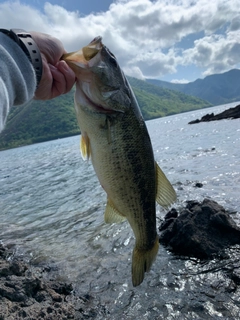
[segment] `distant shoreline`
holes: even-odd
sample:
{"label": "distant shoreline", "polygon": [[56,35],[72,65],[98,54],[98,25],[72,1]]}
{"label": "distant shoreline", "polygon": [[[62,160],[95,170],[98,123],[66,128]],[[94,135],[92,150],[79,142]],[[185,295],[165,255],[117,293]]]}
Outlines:
{"label": "distant shoreline", "polygon": [[240,118],[240,104],[236,106],[237,107],[227,109],[222,112],[218,114],[214,115],[214,113],[204,115],[200,120],[198,119],[194,120],[189,122],[189,124],[196,124],[202,122],[207,122],[220,120],[227,119],[236,119]]}

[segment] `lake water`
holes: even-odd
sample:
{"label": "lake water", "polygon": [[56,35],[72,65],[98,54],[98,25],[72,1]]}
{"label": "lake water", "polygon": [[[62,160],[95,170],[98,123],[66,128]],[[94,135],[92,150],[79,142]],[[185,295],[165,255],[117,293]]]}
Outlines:
{"label": "lake water", "polygon": [[[133,235],[128,223],[106,225],[103,220],[106,196],[97,179],[90,162],[84,162],[81,158],[79,148],[79,136],[66,138],[0,152],[0,212],[1,230],[0,239],[5,243],[15,245],[16,255],[22,255],[33,263],[51,263],[57,266],[59,278],[72,282],[76,291],[81,295],[88,293],[93,297],[92,305],[99,310],[98,319],[240,319],[240,293],[238,287],[233,290],[226,290],[226,282],[231,280],[226,279],[223,269],[229,264],[235,264],[235,269],[240,270],[237,248],[232,248],[231,259],[222,261],[213,260],[203,263],[193,259],[183,260],[175,257],[161,246],[156,261],[140,286],[133,289],[131,282],[131,256],[134,243]],[[238,104],[237,103],[181,114],[149,121],[147,123],[152,142],[156,160],[177,191],[178,199],[175,208],[183,207],[186,200],[202,200],[207,197],[216,201],[230,211],[235,212],[234,219],[240,226],[239,206],[240,182],[240,119],[219,121],[189,125],[188,122],[211,112],[217,113]],[[166,212],[158,206],[157,211],[159,225]],[[204,184],[202,188],[195,188],[196,181]]]}

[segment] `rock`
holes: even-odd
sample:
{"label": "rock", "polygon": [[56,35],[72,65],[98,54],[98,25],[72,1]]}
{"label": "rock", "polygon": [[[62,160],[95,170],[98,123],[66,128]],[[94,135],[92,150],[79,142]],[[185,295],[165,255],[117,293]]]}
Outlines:
{"label": "rock", "polygon": [[194,186],[194,187],[198,188],[202,188],[203,186],[203,184],[199,182],[196,182]]}
{"label": "rock", "polygon": [[213,114],[215,113],[208,114],[204,116],[199,120],[199,119],[194,120],[189,122],[189,124],[195,124],[201,122],[206,122],[218,120],[227,119],[235,119],[240,118],[240,105],[237,105],[236,107],[228,109],[216,115]]}
{"label": "rock", "polygon": [[[71,283],[64,283],[54,280],[56,277],[45,276],[46,272],[51,272],[51,268],[44,266],[40,267],[31,265],[20,260],[14,256],[12,251],[0,244],[0,320],[27,319],[59,320],[68,319],[93,319],[97,317],[98,313],[95,306],[76,294]],[[81,310],[79,307],[79,301],[81,301]],[[102,306],[99,303],[99,308]]]}
{"label": "rock", "polygon": [[205,198],[202,203],[195,201],[189,201],[184,209],[179,213],[173,208],[166,216],[164,221],[159,228],[160,232],[160,242],[168,248],[169,250],[178,255],[207,259],[212,258],[214,255],[219,254],[226,248],[232,245],[240,244],[240,228],[235,223],[225,209],[216,202]]}

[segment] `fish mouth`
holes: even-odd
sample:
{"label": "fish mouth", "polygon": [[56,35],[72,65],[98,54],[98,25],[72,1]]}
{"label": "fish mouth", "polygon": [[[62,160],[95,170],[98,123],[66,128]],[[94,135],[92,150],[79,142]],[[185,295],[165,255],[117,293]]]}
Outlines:
{"label": "fish mouth", "polygon": [[94,59],[101,50],[103,47],[102,41],[102,37],[98,36],[93,39],[88,45],[77,51],[68,53],[62,55],[61,59],[66,61],[71,68],[77,73],[78,66],[84,69],[95,63],[95,59]]}
{"label": "fish mouth", "polygon": [[91,99],[96,95],[92,95],[88,87],[92,81],[91,74],[88,70],[97,65],[101,60],[101,51],[105,47],[102,42],[102,37],[97,35],[89,44],[78,51],[65,54],[62,57],[73,70],[78,78],[82,84],[85,83],[84,89],[82,85],[78,89],[82,92],[77,99],[82,102],[87,104],[93,112],[101,114],[116,114],[120,111],[108,107],[104,102],[119,91],[119,88],[110,87],[103,91],[101,89],[102,96],[98,98],[101,102],[101,104],[97,103],[95,99]]}
{"label": "fish mouth", "polygon": [[88,44],[88,45],[82,48],[82,52],[84,57],[86,61],[89,61],[94,58],[97,54],[102,48],[103,46],[102,42],[102,38],[103,37],[99,36],[95,38]]}

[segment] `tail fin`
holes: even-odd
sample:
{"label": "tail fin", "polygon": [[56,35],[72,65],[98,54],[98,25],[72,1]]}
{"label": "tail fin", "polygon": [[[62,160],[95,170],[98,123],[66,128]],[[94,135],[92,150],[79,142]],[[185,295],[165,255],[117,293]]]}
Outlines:
{"label": "tail fin", "polygon": [[149,271],[151,266],[155,259],[158,252],[159,244],[159,240],[157,235],[153,248],[147,251],[145,250],[139,250],[135,245],[132,256],[132,282],[134,287],[140,285],[142,282],[144,278],[144,273]]}

